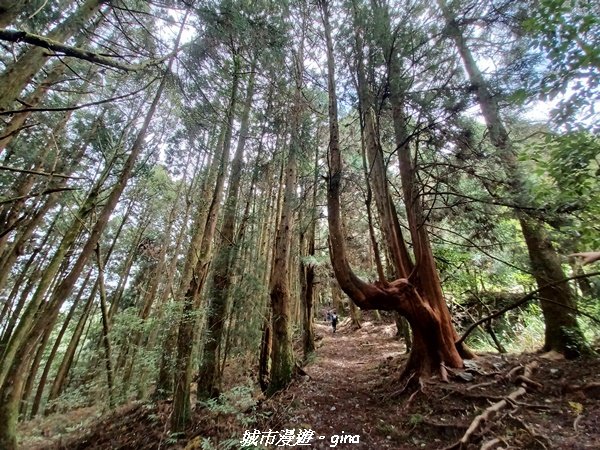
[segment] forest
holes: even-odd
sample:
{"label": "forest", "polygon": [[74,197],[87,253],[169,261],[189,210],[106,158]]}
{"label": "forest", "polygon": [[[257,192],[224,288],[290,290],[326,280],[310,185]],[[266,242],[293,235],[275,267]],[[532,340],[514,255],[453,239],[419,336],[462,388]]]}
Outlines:
{"label": "forest", "polygon": [[265,449],[282,447],[365,449],[600,449],[600,33],[600,2],[585,0],[0,0],[0,449]]}

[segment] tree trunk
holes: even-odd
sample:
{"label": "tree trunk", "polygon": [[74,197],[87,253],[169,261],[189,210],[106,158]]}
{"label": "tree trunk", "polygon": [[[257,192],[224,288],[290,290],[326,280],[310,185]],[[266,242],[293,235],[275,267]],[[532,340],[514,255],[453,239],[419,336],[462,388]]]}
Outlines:
{"label": "tree trunk", "polygon": [[270,305],[268,306],[263,324],[260,349],[259,362],[259,371],[258,376],[260,387],[263,392],[267,392],[269,386],[270,372],[270,359],[272,348],[272,330],[271,326],[272,320],[272,314]]}
{"label": "tree trunk", "polygon": [[213,272],[211,300],[207,315],[207,329],[208,335],[204,348],[203,357],[199,368],[197,398],[204,399],[219,396],[222,374],[219,363],[221,356],[221,345],[229,301],[229,292],[233,278],[232,268],[233,262],[236,258],[239,244],[235,239],[235,224],[241,179],[244,152],[249,126],[249,119],[254,91],[256,59],[251,63],[245,101],[240,121],[240,131],[236,150],[231,164],[230,183],[224,207],[224,213],[220,244],[213,262]]}
{"label": "tree trunk", "polygon": [[91,275],[92,269],[90,268],[78,292],[58,334],[55,340],[54,344],[48,357],[38,384],[35,396],[33,401],[30,415],[30,419],[34,418],[38,413],[40,408],[43,393],[52,364],[65,334],[82,297]]}
{"label": "tree trunk", "polygon": [[211,261],[212,246],[224,185],[230,154],[233,121],[237,102],[239,79],[239,57],[234,55],[234,70],[226,121],[223,133],[222,146],[216,150],[221,151],[220,162],[216,156],[214,161],[220,163],[218,173],[211,203],[208,209],[206,222],[203,227],[204,231],[199,248],[199,257],[193,271],[193,275],[183,299],[183,309],[179,324],[179,332],[177,340],[177,354],[175,362],[175,376],[173,400],[173,413],[171,417],[171,430],[176,432],[184,430],[190,419],[191,410],[190,399],[190,386],[192,379],[192,368],[191,359],[193,347],[197,334],[195,329],[198,321],[196,315]]}
{"label": "tree trunk", "polygon": [[[577,323],[576,314],[573,309],[576,305],[576,300],[568,284],[559,282],[566,278],[558,256],[542,223],[517,207],[514,212],[519,221],[527,247],[534,277],[540,290],[540,300],[546,328],[545,335],[544,351],[554,350],[568,357],[575,357],[590,350]],[[477,95],[477,99],[488,130],[491,142],[498,149],[509,179],[508,188],[515,204],[526,205],[532,202],[525,185],[526,178],[519,166],[511,140],[501,117],[497,101],[493,96],[485,79],[480,71],[455,18],[444,0],[437,0],[446,21],[446,28],[449,35],[455,42],[472,85]],[[553,287],[544,287],[552,282]]]}
{"label": "tree trunk", "polygon": [[396,335],[397,338],[403,338],[405,343],[407,355],[411,351],[412,343],[412,338],[409,325],[405,318],[400,315],[401,314],[396,313],[394,318],[395,320],[397,330]]}
{"label": "tree trunk", "polygon": [[[54,230],[63,209],[61,207],[58,212],[47,229],[43,238],[39,245],[32,252],[30,256],[24,265],[22,270],[14,284],[8,299],[0,315],[0,324],[4,322],[5,317],[9,317],[6,325],[3,329],[2,336],[0,340],[0,355],[3,355],[4,351],[21,311],[30,292],[39,277],[40,269],[46,261],[46,252],[43,251],[50,240],[49,249],[53,246],[51,238],[53,235]],[[15,297],[21,291],[21,294],[20,299],[11,315],[10,310]],[[3,272],[0,267],[0,278],[7,280],[9,274]],[[21,286],[27,277],[26,290],[20,291]],[[43,255],[40,261],[36,261],[38,254]],[[30,273],[30,269],[35,261],[36,265]],[[0,282],[0,293],[2,290],[2,285]],[[11,270],[7,269],[8,273]]]}
{"label": "tree trunk", "polygon": [[[179,286],[174,300],[185,299],[185,294],[190,284],[199,255],[199,248],[201,243],[207,216],[210,190],[215,181],[218,170],[218,159],[215,157],[207,162],[208,168],[204,177],[199,177],[201,184],[202,199],[198,204],[191,230],[193,231],[187,251],[183,270],[179,280]],[[174,392],[174,375],[178,330],[179,322],[173,322],[166,332],[161,352],[161,358],[155,394],[155,398],[160,399],[166,398]],[[192,190],[199,181],[193,179],[188,192],[186,201],[190,207]],[[220,147],[224,133],[220,134],[216,148]],[[210,136],[207,140],[207,147],[211,148],[211,139]],[[182,310],[178,309],[175,317],[180,317]]]}
{"label": "tree trunk", "polygon": [[[23,90],[39,70],[43,67],[46,62],[46,55],[47,51],[44,47],[35,46],[24,51],[14,63],[8,66],[6,70],[0,75],[0,111],[10,110],[12,104],[16,101]],[[86,0],[74,13],[48,33],[47,38],[60,42],[64,42],[71,38],[76,32],[86,29],[86,24],[99,10],[104,0]]]}
{"label": "tree trunk", "polygon": [[78,346],[88,318],[90,314],[98,288],[98,279],[97,279],[85,304],[73,333],[61,362],[47,398],[47,404],[45,410],[46,416],[55,410],[55,406],[50,403],[57,398],[62,392],[64,388],[68,373],[72,365],[76,350]]}
{"label": "tree trunk", "polygon": [[[45,98],[48,92],[55,84],[59,82],[67,67],[63,61],[58,60],[51,65],[47,72],[46,76],[42,81],[38,83],[34,91],[24,99],[24,111],[13,114],[10,120],[0,132],[0,153],[21,133],[19,132],[30,127],[26,123],[27,119],[34,113],[30,109],[38,107]],[[101,16],[86,28],[87,32],[78,36],[74,46],[80,47],[87,43],[91,35],[104,19],[104,16]],[[96,71],[96,67],[92,66],[85,77],[89,80],[92,79]],[[86,82],[80,91],[85,92],[88,87],[88,82]],[[75,96],[79,102],[84,95],[80,94]],[[71,104],[75,106],[76,102]]]}
{"label": "tree trunk", "polygon": [[110,323],[109,325],[108,311],[104,278],[104,270],[105,264],[102,260],[100,245],[96,245],[96,255],[98,270],[98,285],[100,297],[100,305],[102,324],[102,339],[105,355],[105,363],[107,379],[109,405],[110,409],[114,407],[114,396],[113,375],[111,349],[109,334]]}
{"label": "tree trunk", "polygon": [[[285,170],[285,187],[281,209],[281,214],[276,234],[269,286],[272,314],[271,328],[272,338],[270,380],[267,392],[272,394],[288,385],[292,378],[295,364],[292,342],[291,319],[292,296],[290,290],[290,254],[294,225],[294,211],[296,206],[297,170],[297,160],[300,149],[300,130],[303,111],[302,102],[304,43],[304,32],[300,39],[298,51],[294,56],[294,79],[295,83],[294,96],[290,120],[290,137],[288,158]],[[304,17],[302,25],[304,27],[306,22]]]}
{"label": "tree trunk", "polygon": [[[75,243],[88,217],[95,207],[102,184],[108,173],[107,167],[92,189],[63,236],[59,245],[53,254],[51,260],[42,273],[41,278],[32,297],[19,320],[18,324],[5,348],[4,357],[0,366],[0,386],[1,386],[18,350],[27,339],[29,334],[41,312],[43,301],[64,261],[67,253]],[[31,346],[37,339],[38,335],[28,338]]]}
{"label": "tree trunk", "polygon": [[27,380],[24,386],[19,412],[21,419],[25,418],[28,408],[28,402],[40,364],[45,350],[51,334],[52,329],[48,328],[44,333],[39,343],[32,363],[27,372]]}
{"label": "tree trunk", "polygon": [[350,302],[350,310],[351,324],[354,328],[358,329],[362,328],[362,326],[360,320],[360,311],[356,305],[351,299]]}
{"label": "tree trunk", "polygon": [[[22,229],[19,230],[19,234],[15,236],[13,244],[5,251],[0,260],[0,290],[5,286],[12,268],[17,260],[21,250],[29,240],[49,211],[57,204],[60,197],[60,192],[56,192],[49,195],[43,204],[32,216],[27,223],[22,225]],[[69,152],[73,154],[68,164],[59,164],[57,170],[66,175],[70,175],[75,169],[82,159],[88,144],[87,138],[85,142]],[[50,184],[51,189],[60,189],[66,187],[68,179],[64,178]],[[97,130],[98,122],[99,121],[95,121],[87,135],[90,139]],[[55,221],[60,215],[60,211],[55,217]]]}
{"label": "tree trunk", "polygon": [[337,100],[335,90],[335,68],[333,56],[333,45],[329,20],[329,1],[320,0],[327,47],[330,139],[329,143],[328,206],[328,219],[330,234],[330,253],[335,275],[345,293],[362,309],[376,309],[397,311],[407,318],[414,332],[413,350],[404,372],[405,377],[415,374],[419,377],[438,374],[446,378],[446,367],[462,367],[462,360],[454,347],[453,335],[444,327],[442,318],[419,293],[415,286],[405,279],[400,279],[390,283],[379,282],[371,284],[366,283],[356,276],[350,267],[347,256],[341,217],[340,191],[342,178],[342,167],[339,137],[339,127],[337,117]]}
{"label": "tree trunk", "polygon": [[[134,166],[143,148],[146,135],[166,84],[167,77],[165,75],[161,81],[141,128],[132,146],[129,156],[125,162],[116,184],[112,189],[80,254],[70,272],[56,288],[53,293],[51,298],[42,310],[34,312],[33,324],[19,347],[14,349],[14,358],[9,361],[10,367],[6,373],[0,394],[0,447],[13,448],[16,444],[16,436],[15,431],[18,407],[18,401],[21,395],[22,383],[19,379],[33,346],[43,331],[54,324],[57,315],[64,300],[69,295],[83,268],[92,254],[125,187],[133,171]],[[170,58],[169,65],[170,70],[174,58]],[[176,49],[179,45],[180,31],[177,41]]]}

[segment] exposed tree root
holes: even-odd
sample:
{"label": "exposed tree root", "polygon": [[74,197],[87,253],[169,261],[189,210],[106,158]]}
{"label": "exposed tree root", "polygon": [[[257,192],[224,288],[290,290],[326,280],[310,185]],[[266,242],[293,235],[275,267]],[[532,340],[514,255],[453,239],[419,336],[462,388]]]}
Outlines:
{"label": "exposed tree root", "polygon": [[[534,361],[524,367],[524,372],[522,376],[516,378],[516,380],[521,385],[506,397],[498,401],[489,407],[474,419],[461,439],[446,449],[460,449],[465,448],[474,435],[479,431],[483,424],[490,421],[500,412],[509,405],[516,405],[516,400],[520,397],[524,395],[531,386],[530,382],[540,386],[539,383],[531,382],[531,377],[533,372],[538,366],[537,361]],[[508,377],[516,375],[517,371],[514,369],[509,372]]]}
{"label": "exposed tree root", "polygon": [[600,382],[592,382],[582,385],[568,385],[563,387],[563,392],[570,392],[583,391],[587,397],[596,398],[600,398]]}
{"label": "exposed tree root", "polygon": [[472,385],[466,388],[467,391],[470,391],[477,388],[485,387],[490,386],[496,383],[496,381],[492,381],[490,382],[485,382]]}
{"label": "exposed tree root", "polygon": [[520,375],[515,378],[515,382],[523,384],[528,386],[534,389],[538,389],[538,390],[542,388],[542,385],[539,383],[534,381],[527,377],[523,375]]}
{"label": "exposed tree root", "polygon": [[496,446],[503,442],[500,438],[495,438],[485,443],[481,446],[480,450],[492,450],[496,448]]}

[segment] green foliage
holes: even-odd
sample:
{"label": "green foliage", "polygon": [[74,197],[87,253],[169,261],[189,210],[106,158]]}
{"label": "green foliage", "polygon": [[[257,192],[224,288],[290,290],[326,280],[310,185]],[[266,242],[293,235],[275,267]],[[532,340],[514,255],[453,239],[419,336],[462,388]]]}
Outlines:
{"label": "green foliage", "polygon": [[552,222],[557,222],[562,234],[562,238],[572,242],[569,247],[585,249],[594,249],[600,247],[600,236],[597,229],[598,218],[600,215],[600,144],[598,137],[586,132],[573,132],[561,135],[546,135],[544,139],[533,143],[523,152],[523,159],[527,158],[535,161],[535,169],[531,176],[532,182],[532,192],[538,203],[544,207],[546,216]]}
{"label": "green foliage", "polygon": [[424,418],[421,414],[420,414],[414,413],[416,414],[412,414],[409,418],[409,424],[413,426],[416,426],[423,422]]}
{"label": "green foliage", "polygon": [[586,0],[542,0],[537,2],[532,12],[523,23],[524,28],[533,36],[534,45],[546,53],[548,61],[544,76],[538,86],[542,99],[552,99],[561,94],[562,98],[555,112],[555,118],[560,125],[565,125],[569,128],[579,128],[582,124],[575,119],[583,119],[585,124],[591,124],[593,130],[599,131],[595,105],[600,97],[600,48],[597,44],[600,40],[600,19],[597,3]]}

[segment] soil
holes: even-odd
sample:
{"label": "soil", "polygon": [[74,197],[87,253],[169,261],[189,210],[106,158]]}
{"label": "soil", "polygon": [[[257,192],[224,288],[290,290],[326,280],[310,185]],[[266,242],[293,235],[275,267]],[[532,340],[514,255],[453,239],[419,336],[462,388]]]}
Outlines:
{"label": "soil", "polygon": [[[74,449],[241,448],[240,441],[245,431],[260,431],[294,429],[297,437],[300,429],[315,431],[309,445],[293,447],[319,449],[333,448],[346,449],[433,449],[454,448],[477,416],[496,403],[504,400],[505,406],[475,429],[463,448],[505,449],[598,449],[600,443],[600,359],[567,361],[555,354],[479,355],[477,359],[467,361],[464,370],[450,371],[448,384],[438,379],[420,380],[416,389],[404,390],[398,379],[406,357],[404,344],[395,338],[395,325],[366,322],[360,330],[352,330],[348,320],[339,324],[336,334],[323,323],[316,325],[317,351],[286,390],[268,399],[256,395],[253,403],[230,408],[214,403],[196,411],[192,426],[185,434],[172,436],[167,430],[171,404],[131,404],[92,422],[76,416],[84,429],[65,435],[75,424],[68,426],[69,416],[62,416],[60,429],[54,429],[50,418],[22,425],[22,448],[49,449]],[[512,401],[505,401],[507,395],[524,386],[525,394]],[[537,365],[528,379],[523,379],[524,367]],[[284,448],[272,445],[245,448]]]}

